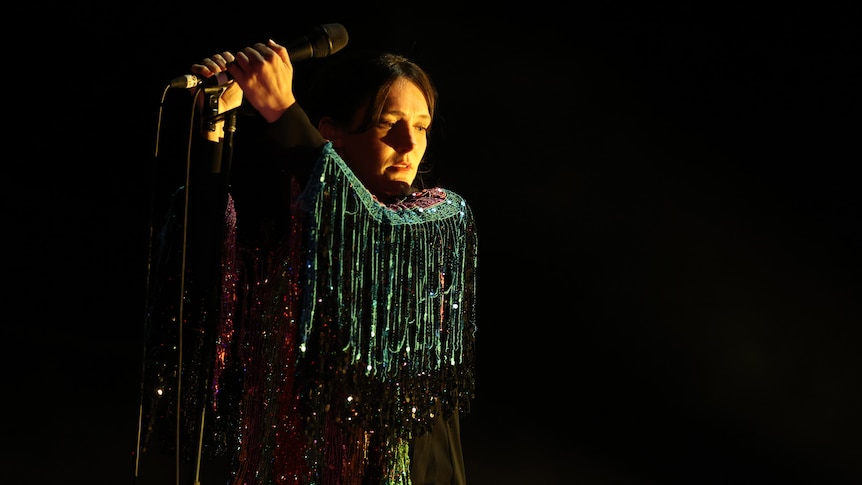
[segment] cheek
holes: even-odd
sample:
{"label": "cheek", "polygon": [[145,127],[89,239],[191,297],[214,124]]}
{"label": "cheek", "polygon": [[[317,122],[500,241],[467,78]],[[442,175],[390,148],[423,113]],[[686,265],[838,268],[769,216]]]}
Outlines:
{"label": "cheek", "polygon": [[345,160],[351,163],[360,163],[367,166],[369,160],[375,159],[385,146],[377,137],[368,135],[368,133],[347,135],[340,139],[340,149],[339,153],[342,153]]}
{"label": "cheek", "polygon": [[424,154],[426,150],[428,145],[428,141],[427,137],[423,136],[417,138],[415,142],[414,152],[421,158]]}
{"label": "cheek", "polygon": [[366,145],[362,147],[353,146],[351,151],[346,152],[349,158],[345,158],[348,164],[354,172],[363,176],[368,176],[379,175],[385,171],[385,157],[383,153],[383,147]]}

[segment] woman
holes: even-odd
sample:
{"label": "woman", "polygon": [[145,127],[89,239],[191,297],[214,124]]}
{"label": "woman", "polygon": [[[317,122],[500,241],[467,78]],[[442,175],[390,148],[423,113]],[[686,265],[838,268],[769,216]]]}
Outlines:
{"label": "woman", "polygon": [[[333,67],[311,85],[307,115],[294,96],[292,66],[286,48],[268,40],[234,53],[224,52],[192,65],[192,72],[206,79],[226,70],[233,78],[220,97],[219,112],[240,113],[233,145],[222,268],[221,313],[214,337],[210,414],[205,431],[207,453],[232,455],[232,483],[371,484],[464,484],[465,480],[458,415],[468,412],[474,386],[476,232],[470,208],[458,194],[445,189],[413,186],[426,150],[437,98],[433,82],[419,66],[399,55],[344,52],[327,59]],[[204,130],[211,142],[221,139],[223,127],[218,124]]]}

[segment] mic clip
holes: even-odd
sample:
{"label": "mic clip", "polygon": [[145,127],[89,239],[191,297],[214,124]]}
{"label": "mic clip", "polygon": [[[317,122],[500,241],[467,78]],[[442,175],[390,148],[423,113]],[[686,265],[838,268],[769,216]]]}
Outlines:
{"label": "mic clip", "polygon": [[221,96],[227,88],[224,84],[219,86],[205,87],[203,89],[205,107],[204,111],[207,122],[207,127],[208,131],[212,132],[216,131],[216,123],[224,118],[224,116],[219,117],[219,100]]}

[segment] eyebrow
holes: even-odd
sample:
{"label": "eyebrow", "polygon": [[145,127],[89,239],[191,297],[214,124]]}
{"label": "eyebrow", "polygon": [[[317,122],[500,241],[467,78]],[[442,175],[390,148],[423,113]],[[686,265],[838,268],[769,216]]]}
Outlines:
{"label": "eyebrow", "polygon": [[[397,110],[394,110],[390,111],[386,111],[380,114],[383,115],[396,115],[402,117],[406,117],[406,113],[402,111]],[[431,118],[430,114],[420,114],[422,115],[417,115],[417,117],[423,120],[431,120]]]}

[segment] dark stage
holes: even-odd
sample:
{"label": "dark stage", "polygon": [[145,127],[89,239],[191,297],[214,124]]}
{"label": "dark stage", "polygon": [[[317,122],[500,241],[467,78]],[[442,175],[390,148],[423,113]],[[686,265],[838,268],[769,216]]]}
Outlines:
{"label": "dark stage", "polygon": [[52,6],[65,26],[44,33],[40,11],[20,15],[45,45],[36,48],[29,39],[6,42],[26,60],[7,67],[7,87],[13,100],[5,188],[8,276],[4,445],[2,482],[10,484],[134,484],[150,199],[160,96],[167,82],[207,55],[267,39],[288,40],[317,24],[341,22],[351,35],[347,48],[378,47],[403,52],[428,68],[442,95],[431,144],[437,177],[472,204],[480,240],[478,386],[471,414],[462,420],[468,479],[473,485],[862,484],[862,306],[860,278],[860,49],[858,5],[747,7],[613,5],[561,8],[527,3],[515,9],[471,13],[432,4],[316,8],[302,15],[285,5],[252,12],[217,13],[162,3],[108,8],[82,4]]}

